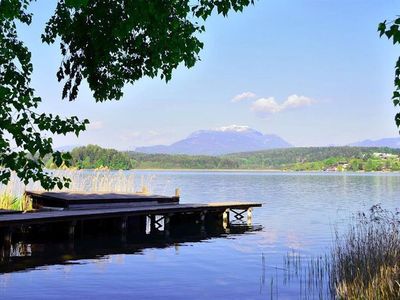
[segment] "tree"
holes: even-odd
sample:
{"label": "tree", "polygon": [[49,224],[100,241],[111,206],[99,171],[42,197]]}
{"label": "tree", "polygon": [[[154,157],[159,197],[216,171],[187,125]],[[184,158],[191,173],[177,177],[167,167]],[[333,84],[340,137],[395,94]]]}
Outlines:
{"label": "tree", "polygon": [[[381,38],[384,34],[388,39],[392,39],[393,45],[400,43],[400,33],[399,28],[400,22],[400,18],[396,18],[395,20],[391,21],[386,20],[378,25],[378,31]],[[400,56],[395,65],[395,69],[394,90],[392,96],[392,100],[395,107],[400,107]],[[395,122],[398,128],[400,126],[400,111],[395,116]]]}
{"label": "tree", "polygon": [[[145,76],[153,78],[159,76],[167,81],[171,79],[173,70],[182,63],[190,69],[199,59],[199,53],[203,46],[197,35],[205,30],[204,22],[215,10],[224,16],[230,11],[242,11],[244,7],[254,3],[254,0],[65,0],[58,0],[55,12],[48,22],[41,37],[43,42],[52,44],[59,39],[62,58],[56,77],[63,82],[62,98],[72,101],[77,98],[81,81],[86,79],[96,101],[117,100],[123,96],[122,88],[128,83],[132,83]],[[87,127],[88,120],[81,121],[74,117],[63,119],[56,115],[38,113],[41,100],[30,85],[33,68],[30,51],[18,37],[16,21],[29,26],[32,16],[28,11],[31,0],[0,0],[0,167],[0,182],[6,184],[13,170],[23,182],[39,181],[44,188],[51,189],[56,185],[60,188],[69,184],[69,179],[50,176],[44,168],[44,158],[50,154],[57,166],[69,163],[70,155],[53,150],[51,137],[47,137],[47,133],[58,134],[74,133],[77,135]]]}

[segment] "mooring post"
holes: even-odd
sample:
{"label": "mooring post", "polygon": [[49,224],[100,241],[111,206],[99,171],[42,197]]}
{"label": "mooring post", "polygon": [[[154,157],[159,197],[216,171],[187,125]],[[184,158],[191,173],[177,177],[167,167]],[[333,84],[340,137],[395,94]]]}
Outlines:
{"label": "mooring post", "polygon": [[76,220],[69,222],[68,231],[68,235],[70,239],[74,239],[75,235],[75,231],[76,225],[77,224]]}
{"label": "mooring post", "polygon": [[252,210],[254,210],[250,207],[249,209],[248,207],[247,214],[247,225],[250,226],[252,225]]}

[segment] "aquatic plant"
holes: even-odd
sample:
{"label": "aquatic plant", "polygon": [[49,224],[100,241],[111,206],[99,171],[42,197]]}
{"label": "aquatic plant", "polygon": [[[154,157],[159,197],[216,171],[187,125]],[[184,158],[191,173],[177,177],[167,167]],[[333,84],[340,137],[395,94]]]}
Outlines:
{"label": "aquatic plant", "polygon": [[326,255],[317,257],[305,256],[293,251],[288,253],[284,258],[283,269],[283,285],[289,285],[298,282],[300,299],[308,299],[317,297],[321,299],[400,299],[400,210],[392,212],[384,209],[379,205],[373,205],[368,213],[359,213],[353,220],[345,233],[336,233],[332,248]]}
{"label": "aquatic plant", "polygon": [[[65,188],[61,191],[74,192],[97,193],[113,192],[118,193],[137,193],[148,194],[152,189],[152,183],[155,175],[150,175],[146,176],[142,175],[138,184],[134,172],[112,171],[107,169],[89,170],[82,170],[67,169],[63,170],[55,170],[51,171],[56,176],[67,177],[71,179],[70,187],[67,189]],[[24,196],[25,190],[38,191],[45,191],[38,183],[30,183],[26,185],[19,180],[17,176],[13,175],[7,185],[0,185],[0,209],[29,210],[31,206],[30,200]],[[51,191],[60,191],[56,188]]]}
{"label": "aquatic plant", "polygon": [[356,222],[352,224],[347,233],[341,236],[336,235],[336,242],[332,252],[331,273],[331,285],[334,286],[337,296],[343,299],[400,299],[400,211],[392,212],[382,209],[380,205],[375,205],[370,209],[369,214],[361,213],[357,216]]}

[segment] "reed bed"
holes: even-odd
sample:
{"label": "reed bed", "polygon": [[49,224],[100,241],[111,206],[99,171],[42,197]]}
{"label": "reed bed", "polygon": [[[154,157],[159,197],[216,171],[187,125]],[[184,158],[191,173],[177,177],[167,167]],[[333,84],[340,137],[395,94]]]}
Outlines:
{"label": "reed bed", "polygon": [[[151,192],[154,175],[142,176],[136,179],[136,174],[132,172],[117,171],[113,171],[106,169],[84,170],[76,170],[68,169],[64,170],[55,170],[50,172],[55,176],[71,178],[70,187],[61,191],[71,192],[92,193],[136,193],[147,194]],[[29,200],[24,195],[26,190],[35,191],[45,191],[38,183],[30,183],[26,185],[19,181],[17,177],[14,173],[7,185],[0,185],[0,209],[29,210],[32,208]],[[57,187],[52,191],[60,191]]]}
{"label": "reed bed", "polygon": [[366,299],[380,299],[385,300],[400,299],[400,213],[399,209],[393,212],[382,209],[380,205],[375,205],[366,213],[359,213],[353,220],[346,233],[342,234],[336,233],[332,248],[326,255],[318,257],[307,257],[294,252],[289,253],[284,257],[283,272],[283,285],[289,285],[294,282],[298,282],[300,299]]}
{"label": "reed bed", "polygon": [[361,213],[359,214],[356,221],[345,235],[341,236],[336,235],[336,244],[332,252],[331,286],[334,286],[337,296],[342,299],[400,299],[400,211],[392,212],[382,209],[380,205],[376,205],[370,208],[369,214]]}

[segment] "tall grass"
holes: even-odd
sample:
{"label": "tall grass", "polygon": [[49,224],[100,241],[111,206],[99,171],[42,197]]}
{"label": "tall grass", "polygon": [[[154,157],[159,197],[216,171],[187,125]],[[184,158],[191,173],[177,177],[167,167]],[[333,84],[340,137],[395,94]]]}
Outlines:
{"label": "tall grass", "polygon": [[400,299],[400,211],[397,210],[393,212],[382,209],[380,205],[375,205],[366,213],[361,213],[356,216],[346,232],[342,234],[336,232],[333,245],[329,252],[324,256],[316,257],[304,257],[294,252],[289,253],[284,258],[283,271],[284,285],[288,285],[295,280],[299,285],[299,299],[312,299],[316,298],[323,299],[380,299],[385,300]]}
{"label": "tall grass", "polygon": [[356,221],[345,235],[336,237],[336,244],[332,253],[331,283],[335,288],[337,296],[343,299],[400,299],[400,211],[391,212],[383,209],[378,205],[375,205],[370,209],[369,214],[360,213]]}
{"label": "tall grass", "polygon": [[[112,171],[106,169],[90,170],[74,170],[68,169],[66,170],[58,170],[50,171],[56,176],[63,177],[67,177],[71,179],[70,188],[61,190],[64,192],[99,193],[137,193],[148,194],[152,189],[153,175],[141,176],[137,181],[134,172]],[[26,190],[35,191],[45,191],[38,183],[23,184],[14,173],[7,185],[0,185],[0,209],[28,210],[32,208],[28,199],[24,195]],[[60,191],[57,187],[52,191]]]}

